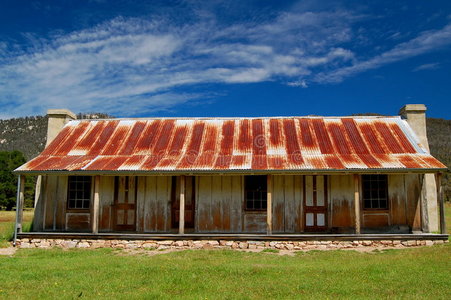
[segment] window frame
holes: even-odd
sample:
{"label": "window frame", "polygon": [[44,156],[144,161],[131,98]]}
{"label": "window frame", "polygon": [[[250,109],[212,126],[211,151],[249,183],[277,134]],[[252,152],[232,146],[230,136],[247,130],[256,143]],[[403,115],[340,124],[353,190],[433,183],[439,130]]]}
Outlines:
{"label": "window frame", "polygon": [[[268,201],[267,197],[268,191],[268,176],[266,175],[245,175],[244,178],[244,183],[243,187],[244,195],[244,210],[249,213],[262,213],[267,211],[267,205]],[[252,200],[254,204],[253,207],[248,207],[248,199],[247,195],[249,190],[256,191],[258,191],[258,189],[252,189],[248,188],[249,177],[250,178],[258,178],[256,177],[261,178],[261,179],[264,183],[264,185],[265,189],[261,189],[261,195],[265,194],[265,197],[257,199],[253,198]],[[260,202],[260,208],[255,208],[255,202]]]}
{"label": "window frame", "polygon": [[[74,175],[70,175],[67,179],[67,192],[66,207],[67,211],[74,212],[85,212],[90,211],[93,198],[93,177],[91,176]],[[71,192],[76,192],[79,190],[75,189],[76,190],[71,189],[71,180],[73,180],[80,177],[87,178],[89,178],[89,187],[87,191],[83,191],[83,193],[89,194],[89,198],[78,199],[76,196],[75,199],[71,198]],[[77,200],[82,202],[83,203],[87,201],[88,203],[88,207],[71,207],[70,202],[73,200],[77,203]]]}
{"label": "window frame", "polygon": [[[390,205],[389,201],[389,197],[388,186],[389,186],[388,179],[388,174],[362,174],[361,177],[361,192],[362,206],[363,210],[368,211],[388,211]],[[366,207],[367,200],[371,203],[371,206],[377,201],[378,207]],[[371,192],[375,190],[378,191],[378,197],[372,197]],[[385,208],[380,206],[381,200],[386,202]],[[378,186],[375,188],[371,187],[371,183],[376,182]],[[367,182],[369,182],[371,188],[367,189],[366,187]],[[381,191],[385,193],[385,197],[380,197]],[[384,186],[380,186],[382,181]],[[369,191],[369,197],[366,195]],[[377,179],[373,178],[377,176]],[[380,179],[383,178],[383,180]]]}

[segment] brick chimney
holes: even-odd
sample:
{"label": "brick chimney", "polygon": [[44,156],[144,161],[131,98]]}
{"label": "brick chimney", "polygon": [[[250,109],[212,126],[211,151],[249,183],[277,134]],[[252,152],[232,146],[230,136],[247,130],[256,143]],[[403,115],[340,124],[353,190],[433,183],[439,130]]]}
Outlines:
{"label": "brick chimney", "polygon": [[61,131],[65,124],[72,120],[76,120],[77,118],[75,114],[69,110],[65,109],[49,109],[47,112],[48,117],[48,121],[47,138],[46,146],[50,144],[60,131]]}
{"label": "brick chimney", "polygon": [[[421,202],[422,202],[422,210],[427,213],[422,213],[422,223],[423,232],[433,232],[438,231],[438,218],[437,201],[436,182],[433,174],[425,174],[424,177],[422,189],[423,190]],[[399,113],[407,122],[417,136],[421,147],[428,152],[430,152],[427,136],[426,123],[426,113],[427,107],[423,104],[408,104],[400,109]]]}

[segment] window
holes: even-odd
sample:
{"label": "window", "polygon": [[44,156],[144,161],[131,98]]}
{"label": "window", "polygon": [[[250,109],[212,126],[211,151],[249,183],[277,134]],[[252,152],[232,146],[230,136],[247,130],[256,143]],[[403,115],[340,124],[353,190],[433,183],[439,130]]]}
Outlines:
{"label": "window", "polygon": [[69,176],[68,181],[68,209],[89,209],[91,200],[91,176]]}
{"label": "window", "polygon": [[266,210],[267,206],[267,176],[245,176],[245,190],[246,210],[254,210],[256,211],[261,210]]}
{"label": "window", "polygon": [[364,209],[388,209],[388,182],[387,175],[362,175],[362,183],[363,199]]}

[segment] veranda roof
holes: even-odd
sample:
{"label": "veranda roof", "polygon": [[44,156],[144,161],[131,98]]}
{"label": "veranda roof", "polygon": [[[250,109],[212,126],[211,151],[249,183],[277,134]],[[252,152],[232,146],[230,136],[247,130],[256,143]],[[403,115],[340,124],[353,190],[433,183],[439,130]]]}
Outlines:
{"label": "veranda roof", "polygon": [[69,122],[41,154],[17,169],[16,173],[46,173],[57,172],[90,173],[143,173],[262,172],[352,172],[409,171],[428,172],[446,169],[446,166],[430,155],[419,143],[417,138],[405,120],[398,117],[270,117],[266,118],[199,118],[76,120]]}

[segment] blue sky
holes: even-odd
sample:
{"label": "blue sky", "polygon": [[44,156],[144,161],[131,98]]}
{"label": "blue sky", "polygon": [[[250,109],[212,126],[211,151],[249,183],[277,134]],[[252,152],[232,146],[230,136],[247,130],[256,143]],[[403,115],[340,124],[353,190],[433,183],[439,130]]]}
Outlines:
{"label": "blue sky", "polygon": [[451,1],[264,1],[214,1],[130,1],[88,1],[78,0],[44,1],[2,0],[0,6],[0,118],[45,114],[48,108],[68,108],[75,112],[104,112],[119,117],[172,116],[224,116],[345,115],[370,112],[396,116],[401,106],[408,103],[425,103],[428,107],[428,117],[451,119]]}

